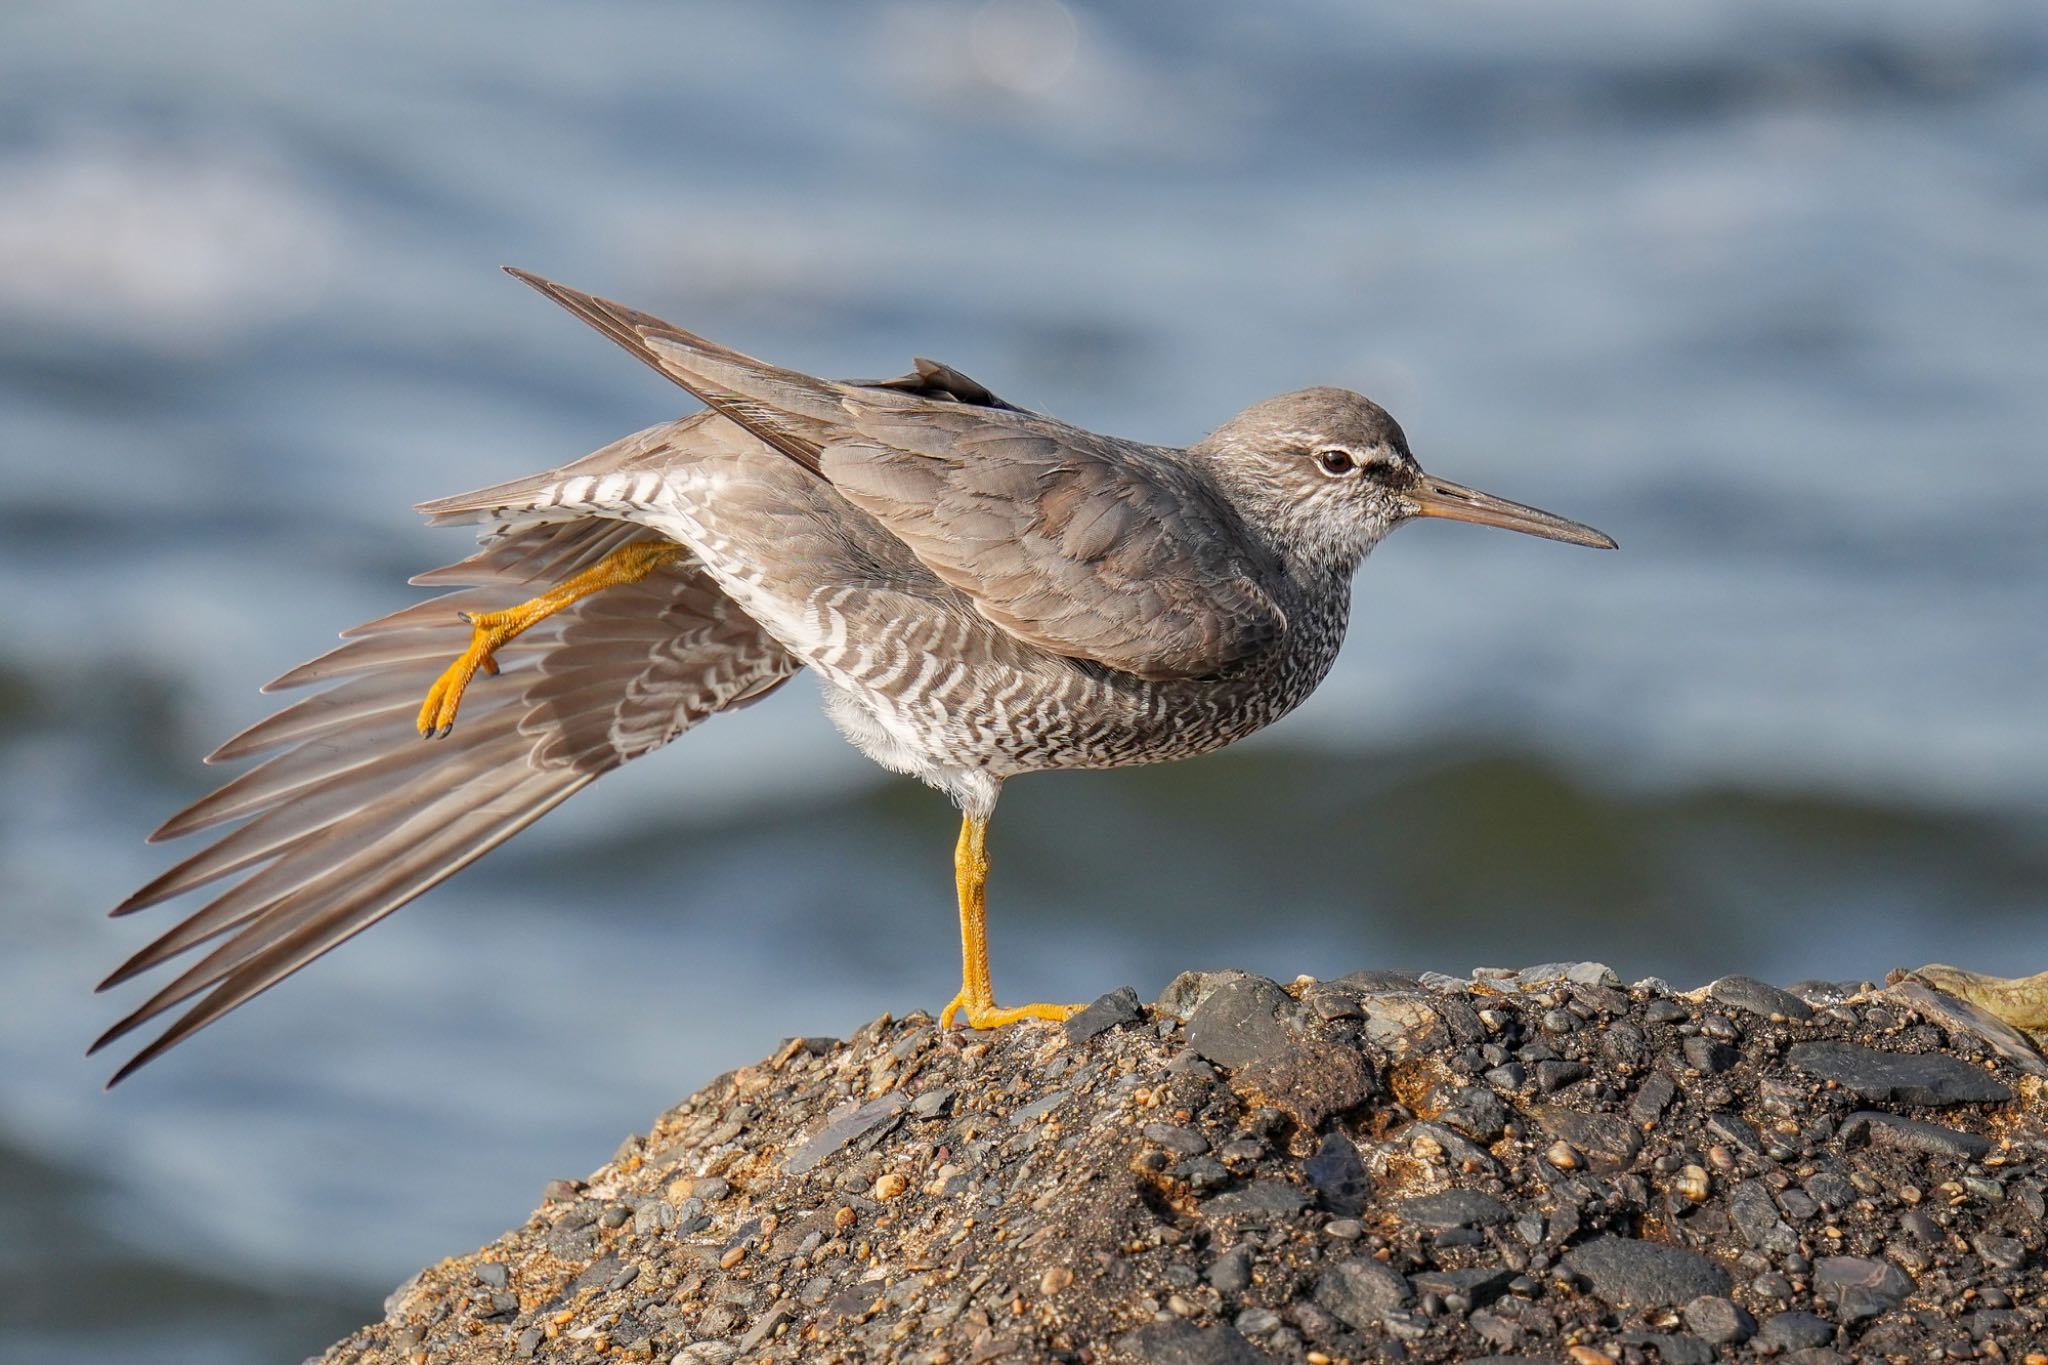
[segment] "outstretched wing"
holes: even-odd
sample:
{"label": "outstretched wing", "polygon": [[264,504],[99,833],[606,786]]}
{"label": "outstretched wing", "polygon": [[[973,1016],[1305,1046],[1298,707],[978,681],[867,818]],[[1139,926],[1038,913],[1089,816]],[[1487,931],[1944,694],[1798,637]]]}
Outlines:
{"label": "outstretched wing", "polygon": [[510,272],[560,303],[724,415],[821,477],[880,523],[996,626],[1036,647],[1155,680],[1208,676],[1263,651],[1284,631],[1286,615],[1268,586],[1278,581],[1278,565],[1257,549],[1236,515],[1207,480],[1165,451],[1101,437],[1032,413],[938,401],[924,395],[834,383],[765,364],[647,315],[517,270]]}
{"label": "outstretched wing", "polygon": [[479,679],[465,699],[461,723],[446,740],[421,741],[412,720],[429,684],[469,641],[457,612],[499,610],[651,533],[633,523],[587,518],[525,524],[458,565],[420,576],[416,583],[462,587],[347,632],[347,643],[277,679],[266,691],[330,683],[225,743],[208,762],[271,756],[170,819],[151,839],[162,840],[241,823],[131,896],[114,913],[129,914],[240,873],[242,878],[117,968],[102,990],[224,937],[216,946],[99,1038],[94,1051],[197,996],[175,1023],[120,1069],[111,1084],[474,861],[610,769],[664,744],[706,716],[767,694],[800,667],[688,560],[670,562],[640,582],[592,595],[529,630],[499,651],[500,677]]}

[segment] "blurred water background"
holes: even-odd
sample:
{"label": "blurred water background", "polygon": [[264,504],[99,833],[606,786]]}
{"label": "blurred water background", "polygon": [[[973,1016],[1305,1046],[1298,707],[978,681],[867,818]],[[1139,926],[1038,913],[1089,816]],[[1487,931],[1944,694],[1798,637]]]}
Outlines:
{"label": "blurred water background", "polygon": [[998,984],[1010,998],[1083,998],[1199,965],[1332,975],[1367,965],[1448,970],[1579,956],[1693,985],[1725,972],[1866,977],[1933,959],[2021,971],[2048,966],[2040,923],[2048,886],[2048,457],[2048,9],[1952,3],[1140,5],[930,0],[875,5],[64,3],[0,10],[0,1070],[0,1358],[254,1362],[318,1351],[410,1271],[520,1220],[548,1177],[585,1173],[669,1102],[778,1041],[943,1002],[957,979],[943,800],[863,764],[799,685],[602,784],[492,858],[106,1097],[81,1049],[119,1006],[88,989],[152,929],[100,914],[165,862],[140,836],[209,783],[197,756],[267,710],[255,686],[412,594],[406,576],[465,553],[462,533],[422,529],[409,504],[555,463],[688,407],[687,399],[494,269],[511,261],[651,310],[758,354],[826,374],[888,375],[927,353],[1085,426],[1180,443],[1269,392],[1335,382],[1381,398],[1431,469],[1595,523],[1622,541],[1609,556],[1448,524],[1403,530],[1365,568],[1346,657],[1302,713],[1229,755],[1163,769],[1015,783],[994,829]]}

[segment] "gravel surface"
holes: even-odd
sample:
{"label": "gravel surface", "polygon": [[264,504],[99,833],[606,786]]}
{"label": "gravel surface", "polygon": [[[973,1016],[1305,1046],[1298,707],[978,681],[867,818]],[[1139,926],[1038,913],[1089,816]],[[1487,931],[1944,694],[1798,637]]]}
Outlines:
{"label": "gravel surface", "polygon": [[1121,1361],[1173,1365],[1274,1361],[1784,1362],[1998,1360],[2047,1365],[2048,1063],[2027,1039],[1920,983],[1776,986],[1734,977],[1683,995],[1654,980],[1626,987],[1596,963],[1463,977],[1376,972],[1283,985],[1237,972],[1183,975],[1149,1009],[1121,990],[1064,1026],[1030,1024],[991,1034],[939,1031],[925,1015],[875,1021],[847,1040],[793,1039],[767,1060],[724,1076],[632,1138],[590,1179],[552,1181],[532,1218],[490,1246],[423,1271],[389,1298],[386,1316],[328,1351],[327,1362],[652,1361],[712,1365],[757,1361]]}

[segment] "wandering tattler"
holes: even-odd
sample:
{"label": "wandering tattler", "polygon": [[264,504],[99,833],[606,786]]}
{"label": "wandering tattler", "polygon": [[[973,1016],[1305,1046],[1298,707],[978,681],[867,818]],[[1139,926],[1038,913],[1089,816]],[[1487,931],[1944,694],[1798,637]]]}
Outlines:
{"label": "wandering tattler", "polygon": [[940,1018],[980,1028],[1070,1015],[1074,1005],[996,1005],[985,938],[986,828],[1004,781],[1025,772],[1139,765],[1210,753],[1281,718],[1313,692],[1333,663],[1346,628],[1352,573],[1383,535],[1414,517],[1446,517],[1611,549],[1597,530],[1425,474],[1392,416],[1355,392],[1315,387],[1259,402],[1185,450],[1105,437],[1008,404],[954,369],[924,360],[896,381],[836,383],[765,364],[647,315],[517,270],[512,271],[703,401],[710,410],[650,428],[562,468],[421,506],[435,523],[479,523],[481,552],[413,582],[456,590],[346,632],[344,645],[278,678],[268,690],[333,683],[226,742],[208,761],[272,756],[167,821],[153,840],[242,822],[119,905],[125,915],[240,872],[248,875],[136,954],[102,984],[110,987],[225,935],[226,939],[108,1031],[94,1050],[195,997],[199,999],[114,1076],[116,1081],[480,857],[609,770],[665,744],[710,715],[759,700],[806,666],[820,677],[830,718],[870,758],[945,791],[963,812],[955,863],[963,952],[963,984]]}

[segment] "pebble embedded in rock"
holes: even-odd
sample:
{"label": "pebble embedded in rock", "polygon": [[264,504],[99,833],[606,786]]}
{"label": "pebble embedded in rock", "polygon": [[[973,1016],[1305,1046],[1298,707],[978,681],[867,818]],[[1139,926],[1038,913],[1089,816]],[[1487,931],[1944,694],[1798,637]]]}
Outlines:
{"label": "pebble embedded in rock", "polygon": [[1433,1194],[1404,1199],[1398,1206],[1399,1216],[1406,1222],[1425,1228],[1459,1228],[1492,1226],[1510,1221],[1513,1216],[1510,1210],[1497,1199],[1475,1190],[1453,1189]]}
{"label": "pebble embedded in rock", "polygon": [[1943,1053],[1906,1054],[1890,1052],[1841,1041],[1826,1040],[1796,1043],[1786,1051],[1785,1060],[1790,1067],[1825,1081],[1833,1081],[1847,1091],[1870,1101],[1886,1101],[1941,1108],[1962,1103],[2003,1103],[2012,1099],[2012,1090],[1980,1068]]}
{"label": "pebble embedded in rock", "polygon": [[1726,1296],[1731,1284],[1727,1272],[1707,1258],[1682,1248],[1611,1234],[1598,1237],[1569,1251],[1560,1263],[1567,1272],[1586,1281],[1595,1296],[1615,1307],[1646,1308],[1675,1307],[1704,1295]]}

